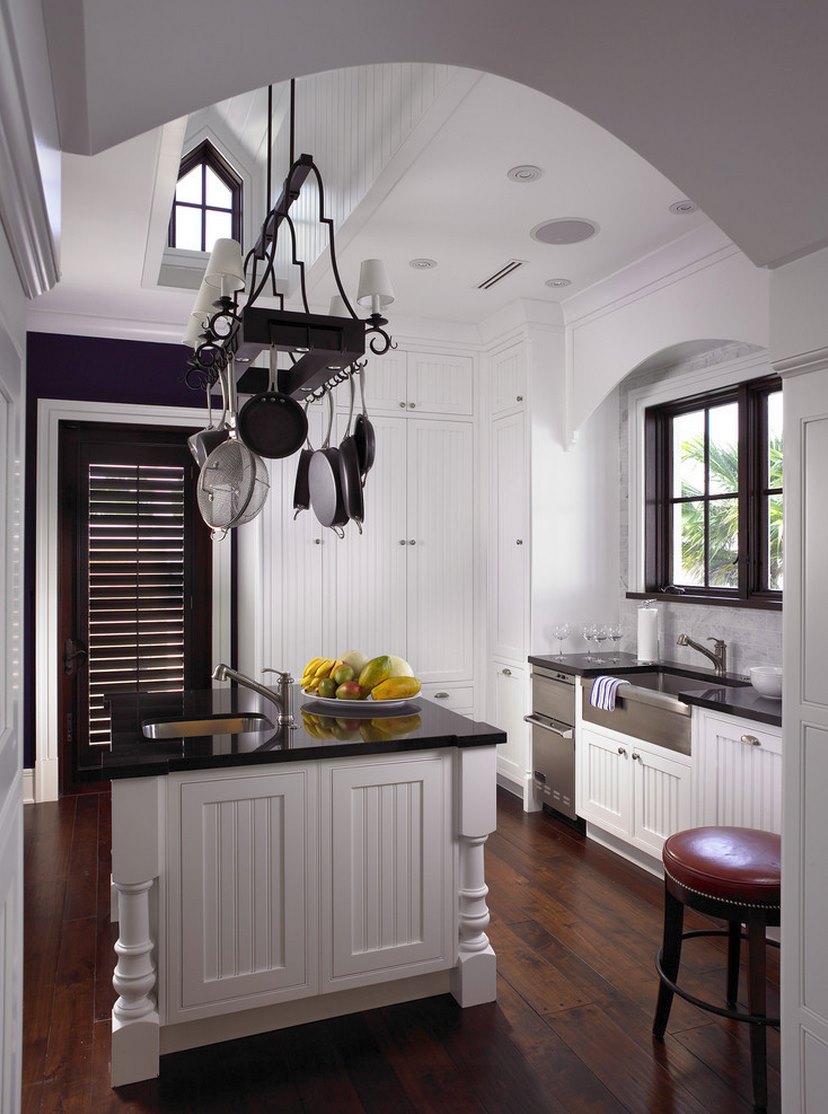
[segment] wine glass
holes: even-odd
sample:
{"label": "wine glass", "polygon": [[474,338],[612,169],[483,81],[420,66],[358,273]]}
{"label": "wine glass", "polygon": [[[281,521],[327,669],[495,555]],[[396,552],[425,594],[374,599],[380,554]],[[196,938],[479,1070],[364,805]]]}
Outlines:
{"label": "wine glass", "polygon": [[[608,639],[608,628],[604,625],[595,625],[593,637],[596,642],[599,653],[600,654],[602,644]],[[596,662],[600,664],[604,664],[604,660],[600,656],[596,658]]]}
{"label": "wine glass", "polygon": [[620,623],[617,622],[612,624],[608,628],[608,633],[610,640],[614,643],[613,654],[614,652],[613,662],[618,664],[618,646],[622,637],[622,629]]}
{"label": "wine glass", "polygon": [[587,661],[591,663],[593,659],[591,655],[590,643],[595,639],[595,624],[585,624],[583,627],[583,637],[587,644]]}
{"label": "wine glass", "polygon": [[562,661],[562,643],[570,636],[570,625],[565,622],[561,623],[556,623],[553,628],[554,636],[558,642],[558,659]]}

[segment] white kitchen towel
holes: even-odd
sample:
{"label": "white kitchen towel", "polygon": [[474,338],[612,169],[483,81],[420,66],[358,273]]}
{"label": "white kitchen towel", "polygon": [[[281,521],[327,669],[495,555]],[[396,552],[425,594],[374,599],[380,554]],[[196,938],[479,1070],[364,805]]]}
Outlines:
{"label": "white kitchen towel", "polygon": [[618,688],[625,683],[629,685],[630,681],[606,675],[594,678],[590,694],[590,705],[603,710],[613,711],[615,707]]}

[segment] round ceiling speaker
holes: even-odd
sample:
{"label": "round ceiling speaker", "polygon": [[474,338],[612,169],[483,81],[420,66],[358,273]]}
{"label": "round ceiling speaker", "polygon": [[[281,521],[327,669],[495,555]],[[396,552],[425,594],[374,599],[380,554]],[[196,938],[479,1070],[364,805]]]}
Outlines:
{"label": "round ceiling speaker", "polygon": [[564,245],[578,243],[588,239],[597,233],[599,227],[596,223],[586,219],[574,218],[564,218],[544,222],[534,227],[530,233],[531,237],[539,242],[554,245]]}
{"label": "round ceiling speaker", "polygon": [[507,173],[507,178],[513,182],[522,183],[527,183],[535,181],[542,177],[544,171],[540,167],[530,164],[523,164],[511,168]]}
{"label": "round ceiling speaker", "polygon": [[684,199],[676,202],[669,206],[669,211],[675,215],[688,215],[698,211],[698,206],[692,201],[688,199]]}
{"label": "round ceiling speaker", "polygon": [[409,261],[409,266],[415,269],[425,270],[435,268],[437,265],[437,261],[430,258],[423,257],[419,258],[415,258]]}
{"label": "round ceiling speaker", "polygon": [[552,278],[545,281],[545,286],[553,288],[561,288],[570,286],[573,281],[566,278]]}

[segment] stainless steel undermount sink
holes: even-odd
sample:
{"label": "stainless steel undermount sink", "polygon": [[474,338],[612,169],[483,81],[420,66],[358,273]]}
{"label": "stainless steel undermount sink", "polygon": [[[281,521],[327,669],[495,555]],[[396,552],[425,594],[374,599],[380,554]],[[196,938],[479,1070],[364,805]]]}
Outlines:
{"label": "stainless steel undermount sink", "polygon": [[189,719],[168,720],[145,720],[142,725],[143,736],[150,739],[174,739],[178,738],[256,732],[274,730],[274,725],[264,714],[249,712],[251,713],[228,713]]}

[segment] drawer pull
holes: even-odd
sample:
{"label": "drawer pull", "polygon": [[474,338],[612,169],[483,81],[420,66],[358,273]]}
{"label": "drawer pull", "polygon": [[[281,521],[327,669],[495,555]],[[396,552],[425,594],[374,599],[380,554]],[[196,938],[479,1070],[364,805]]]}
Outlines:
{"label": "drawer pull", "polygon": [[550,732],[564,739],[572,739],[574,734],[573,729],[564,724],[558,726],[551,722],[546,722],[532,715],[527,715],[523,717],[525,722],[542,729]]}
{"label": "drawer pull", "polygon": [[434,693],[434,699],[444,699],[449,698],[450,694],[449,692],[442,691]]}
{"label": "drawer pull", "polygon": [[756,747],[760,747],[762,745],[760,741],[755,735],[746,734],[741,736],[740,741],[745,744]]}
{"label": "drawer pull", "polygon": [[508,668],[503,668],[501,672],[502,672],[502,675],[508,676],[512,676],[512,671]]}

